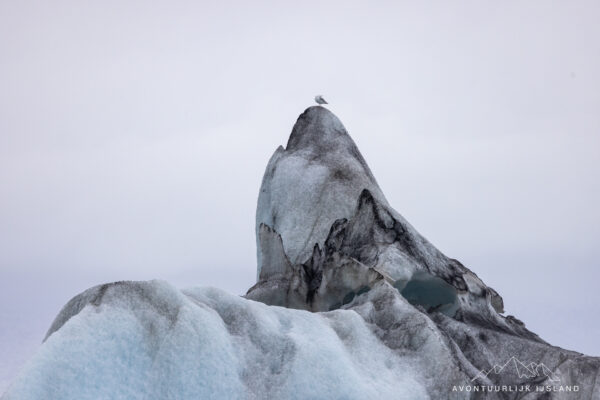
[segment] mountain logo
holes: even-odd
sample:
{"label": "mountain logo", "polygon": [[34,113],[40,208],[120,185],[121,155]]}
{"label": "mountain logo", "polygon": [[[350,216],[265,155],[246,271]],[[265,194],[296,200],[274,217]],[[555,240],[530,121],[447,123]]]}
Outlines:
{"label": "mountain logo", "polygon": [[474,381],[481,378],[485,378],[492,373],[497,374],[514,370],[519,378],[524,378],[529,379],[537,377],[545,377],[550,381],[554,383],[558,382],[559,379],[545,364],[532,362],[528,364],[523,363],[514,356],[513,356],[502,365],[497,364],[488,370],[483,369],[470,381]]}

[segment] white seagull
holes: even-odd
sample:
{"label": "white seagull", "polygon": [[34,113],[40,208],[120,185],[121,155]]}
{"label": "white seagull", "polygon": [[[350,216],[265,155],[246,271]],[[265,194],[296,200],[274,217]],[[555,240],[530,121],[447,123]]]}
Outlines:
{"label": "white seagull", "polygon": [[315,102],[320,105],[324,104],[328,104],[326,100],[321,96],[323,95],[318,95],[316,96],[315,97]]}

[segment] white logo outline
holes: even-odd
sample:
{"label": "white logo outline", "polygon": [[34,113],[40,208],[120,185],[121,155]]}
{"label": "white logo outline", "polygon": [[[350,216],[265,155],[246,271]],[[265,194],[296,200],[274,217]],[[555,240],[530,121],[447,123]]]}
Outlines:
{"label": "white logo outline", "polygon": [[500,374],[503,370],[511,365],[511,361],[519,378],[525,378],[529,379],[537,377],[544,376],[551,382],[555,383],[561,380],[543,363],[530,362],[529,364],[523,363],[514,356],[512,356],[503,364],[494,364],[489,370],[483,369],[473,378],[471,380],[472,382],[479,378],[487,378],[491,373]]}

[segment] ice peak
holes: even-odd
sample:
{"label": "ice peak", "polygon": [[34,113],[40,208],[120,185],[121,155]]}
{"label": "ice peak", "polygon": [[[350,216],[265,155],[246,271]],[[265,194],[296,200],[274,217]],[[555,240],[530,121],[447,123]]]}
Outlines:
{"label": "ice peak", "polygon": [[[361,153],[341,122],[331,111],[319,106],[313,106],[305,110],[298,118],[292,130],[286,149],[278,148],[266,168],[259,194],[256,218],[258,282],[249,294],[253,298],[273,304],[320,310],[345,301],[326,295],[342,290],[340,286],[335,289],[328,274],[335,270],[337,283],[354,282],[345,294],[350,296],[373,284],[373,274],[385,278],[411,303],[420,306],[427,311],[455,317],[460,310],[458,318],[486,318],[503,327],[507,324],[499,314],[502,303],[501,297],[458,261],[448,258],[422,236],[397,212],[389,205]],[[292,283],[304,282],[306,287],[294,286],[298,298],[290,298],[288,286],[281,284],[282,280]],[[518,325],[514,325],[515,333],[536,339],[535,335]],[[313,286],[318,287],[318,296],[303,295],[304,291],[312,293]],[[324,257],[315,257],[314,247],[324,250]],[[344,277],[341,265],[351,265],[343,271],[355,278]],[[362,275],[362,280],[353,279]]]}
{"label": "ice peak", "polygon": [[292,264],[305,262],[311,255],[314,245],[318,243],[322,247],[332,225],[336,220],[349,217],[354,213],[359,195],[363,189],[368,189],[371,194],[382,203],[387,203],[375,179],[361,153],[341,122],[331,111],[319,106],[308,107],[298,118],[288,141],[286,149],[278,148],[273,155],[267,166],[259,194],[256,220],[258,277],[263,264],[259,234],[260,225],[264,224],[275,230],[281,236],[284,252]]}
{"label": "ice peak", "polygon": [[313,106],[306,109],[298,118],[294,126],[286,147],[286,151],[293,151],[308,147],[314,147],[321,148],[324,146],[332,146],[337,147],[342,144],[346,146],[355,146],[342,123],[335,114],[323,107],[319,106]]}

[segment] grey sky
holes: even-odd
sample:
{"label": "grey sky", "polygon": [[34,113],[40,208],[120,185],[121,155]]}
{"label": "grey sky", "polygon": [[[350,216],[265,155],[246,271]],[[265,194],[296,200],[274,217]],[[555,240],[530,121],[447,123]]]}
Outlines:
{"label": "grey sky", "polygon": [[296,117],[311,103],[315,94],[322,93],[357,143],[391,204],[444,253],[463,262],[503,296],[507,310],[552,344],[600,356],[598,244],[600,236],[600,78],[600,4],[594,1],[464,2],[217,2],[53,2],[3,1],[0,10],[0,391],[37,346],[60,307],[79,291],[104,281],[163,278],[179,286],[213,285],[242,295],[255,281],[254,215],[258,189],[267,160],[278,145],[285,144]]}

